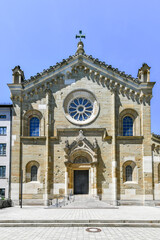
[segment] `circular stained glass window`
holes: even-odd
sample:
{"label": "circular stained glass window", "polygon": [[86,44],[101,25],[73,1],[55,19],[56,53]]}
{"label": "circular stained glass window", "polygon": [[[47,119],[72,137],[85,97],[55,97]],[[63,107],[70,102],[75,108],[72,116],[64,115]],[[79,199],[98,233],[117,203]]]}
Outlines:
{"label": "circular stained glass window", "polygon": [[93,106],[91,102],[91,101],[86,98],[85,98],[80,97],[76,98],[70,102],[69,107],[69,113],[72,118],[78,121],[86,121],[92,114],[93,110]]}
{"label": "circular stained glass window", "polygon": [[93,121],[97,116],[99,111],[99,105],[94,94],[91,92],[87,90],[83,89],[76,89],[68,94],[65,98],[63,102],[63,107],[65,115],[68,120],[74,124],[80,125],[84,125],[89,123]]}

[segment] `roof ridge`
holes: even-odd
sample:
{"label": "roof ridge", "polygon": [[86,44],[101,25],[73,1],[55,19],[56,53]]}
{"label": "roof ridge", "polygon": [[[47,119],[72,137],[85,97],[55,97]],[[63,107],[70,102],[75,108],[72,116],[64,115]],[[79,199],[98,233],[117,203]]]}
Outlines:
{"label": "roof ridge", "polygon": [[54,65],[49,67],[50,68],[45,69],[41,72],[39,74],[39,72],[33,76],[26,80],[25,78],[24,83],[28,83],[33,81],[41,76],[46,73],[48,73],[54,70],[56,70],[65,64],[67,64],[67,62],[73,59],[78,56],[83,56],[91,60],[95,63],[100,65],[100,67],[104,66],[103,67],[112,71],[120,75],[120,76],[128,78],[133,81],[137,83],[139,83],[141,82],[137,79],[139,78],[134,78],[132,75],[128,74],[127,74],[123,71],[121,71],[117,68],[113,68],[112,65],[109,65],[104,62],[105,61],[101,61],[97,58],[95,58],[91,55],[88,55],[84,53],[77,53],[73,55],[70,55],[68,58],[64,59],[60,62],[58,62]]}

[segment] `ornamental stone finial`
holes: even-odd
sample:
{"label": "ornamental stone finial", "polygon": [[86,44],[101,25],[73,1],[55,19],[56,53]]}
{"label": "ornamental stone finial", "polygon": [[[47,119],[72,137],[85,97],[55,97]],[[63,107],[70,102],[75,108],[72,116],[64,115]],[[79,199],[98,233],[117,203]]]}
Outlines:
{"label": "ornamental stone finial", "polygon": [[82,41],[80,41],[80,43],[79,41],[77,45],[77,49],[76,53],[81,54],[83,54],[85,52],[84,49],[84,45]]}
{"label": "ornamental stone finial", "polygon": [[83,134],[83,130],[81,130],[80,129],[79,134],[76,140],[77,142],[81,141],[85,138]]}
{"label": "ornamental stone finial", "polygon": [[25,76],[24,78],[24,73],[21,69],[19,65],[17,67],[16,65],[14,69],[12,69],[13,75],[12,73],[13,79],[13,83],[16,84],[22,84],[20,83],[24,82]]}
{"label": "ornamental stone finial", "polygon": [[142,82],[150,82],[150,70],[151,66],[150,68],[146,63],[143,63],[141,68],[138,70],[138,75],[137,73],[138,79]]}
{"label": "ornamental stone finial", "polygon": [[79,33],[79,35],[76,35],[76,38],[80,38],[80,41],[78,42],[77,49],[76,53],[81,54],[83,54],[85,52],[84,49],[84,45],[82,41],[81,40],[83,37],[85,40],[85,35],[82,34],[82,30],[80,30]]}

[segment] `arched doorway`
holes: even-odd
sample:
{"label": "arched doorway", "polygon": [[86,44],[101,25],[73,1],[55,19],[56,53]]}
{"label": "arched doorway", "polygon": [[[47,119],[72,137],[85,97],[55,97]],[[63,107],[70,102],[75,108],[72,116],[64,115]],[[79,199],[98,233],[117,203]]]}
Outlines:
{"label": "arched doorway", "polygon": [[67,162],[66,165],[66,172],[65,176],[66,182],[65,180],[66,186],[65,184],[66,188],[65,193],[68,194],[72,193],[73,194],[88,194],[93,196],[97,195],[97,164],[90,161],[86,156],[80,155],[79,156],[74,158],[73,162]]}
{"label": "arched doorway", "polygon": [[82,129],[79,131],[79,135],[70,145],[68,140],[65,141],[65,157],[66,161],[65,162],[66,169],[65,174],[65,193],[66,195],[71,194],[88,194],[94,196],[98,195],[97,194],[97,174],[98,152],[98,144],[96,138],[93,143],[93,144],[87,140],[88,139],[84,137]]}
{"label": "arched doorway", "polygon": [[[89,192],[89,170],[74,170],[74,187],[73,185],[74,194],[88,194]],[[91,162],[84,156],[79,156],[75,158],[73,163],[76,164],[88,164]]]}

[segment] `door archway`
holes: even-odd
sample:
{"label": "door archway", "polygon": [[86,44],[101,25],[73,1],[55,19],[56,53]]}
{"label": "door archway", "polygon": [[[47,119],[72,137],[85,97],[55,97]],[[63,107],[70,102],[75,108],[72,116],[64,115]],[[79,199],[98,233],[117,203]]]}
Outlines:
{"label": "door archway", "polygon": [[65,178],[65,194],[67,195],[71,193],[74,194],[89,194],[93,196],[97,196],[97,174],[98,152],[98,144],[96,139],[95,138],[93,144],[83,135],[83,131],[81,130],[79,131],[79,135],[70,145],[68,140],[65,141],[65,149],[64,147],[66,160],[65,163],[66,167]]}

